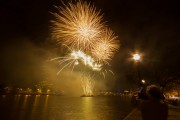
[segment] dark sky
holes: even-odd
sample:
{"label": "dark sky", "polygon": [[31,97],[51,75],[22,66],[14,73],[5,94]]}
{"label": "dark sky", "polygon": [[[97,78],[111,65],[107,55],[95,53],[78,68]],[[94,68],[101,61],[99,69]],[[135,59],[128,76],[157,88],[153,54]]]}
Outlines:
{"label": "dark sky", "polygon": [[[112,61],[112,68],[119,77],[116,78],[126,81],[126,75],[135,73],[135,68],[133,61],[130,61],[131,53],[138,51],[143,54],[143,59],[141,63],[141,70],[144,77],[151,78],[153,69],[168,69],[177,71],[180,67],[179,63],[180,59],[180,37],[179,33],[180,29],[180,9],[178,0],[107,0],[93,0],[97,8],[101,10],[104,15],[104,19],[112,30],[114,31],[119,38],[121,44],[121,48]],[[24,78],[27,84],[28,84],[41,78],[37,74],[37,69],[40,70],[42,65],[42,61],[48,58],[57,47],[50,39],[50,21],[54,17],[49,13],[55,11],[53,5],[61,5],[60,0],[5,0],[0,2],[0,22],[1,49],[0,71],[1,69],[0,83],[12,81],[24,84]],[[117,84],[121,84],[121,82],[117,82]]]}

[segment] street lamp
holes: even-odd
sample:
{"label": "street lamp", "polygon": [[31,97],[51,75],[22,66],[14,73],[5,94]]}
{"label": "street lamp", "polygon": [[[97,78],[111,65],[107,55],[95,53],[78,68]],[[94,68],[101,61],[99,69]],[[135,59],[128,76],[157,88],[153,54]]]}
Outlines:
{"label": "street lamp", "polygon": [[138,54],[133,54],[133,58],[136,62],[140,60],[141,56]]}
{"label": "street lamp", "polygon": [[136,53],[134,54],[133,55],[133,59],[137,64],[136,63],[137,68],[138,78],[138,82],[141,88],[141,82],[142,84],[141,77],[139,67],[139,62],[141,59],[141,58],[140,54]]}
{"label": "street lamp", "polygon": [[141,81],[144,85],[146,82],[145,80],[141,80]]}

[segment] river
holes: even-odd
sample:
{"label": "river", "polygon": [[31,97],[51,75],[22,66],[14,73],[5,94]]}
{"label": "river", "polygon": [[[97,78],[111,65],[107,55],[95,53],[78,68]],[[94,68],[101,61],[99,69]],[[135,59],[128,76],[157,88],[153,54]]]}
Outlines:
{"label": "river", "polygon": [[130,97],[77,97],[58,96],[38,95],[30,95],[32,96],[24,95],[0,95],[0,120],[121,120],[133,109],[130,103]]}

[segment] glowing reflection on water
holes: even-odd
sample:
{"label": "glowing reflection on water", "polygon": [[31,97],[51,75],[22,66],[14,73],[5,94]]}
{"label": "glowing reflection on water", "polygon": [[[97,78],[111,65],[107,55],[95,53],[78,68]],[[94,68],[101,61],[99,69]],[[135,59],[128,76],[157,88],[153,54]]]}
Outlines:
{"label": "glowing reflection on water", "polygon": [[4,99],[1,95],[0,98],[0,110],[1,118],[5,120],[59,120],[109,120],[116,119],[121,120],[124,116],[128,114],[132,108],[130,106],[130,98],[116,97],[70,97],[56,96],[36,95],[26,96],[24,95],[18,96],[13,95],[9,96],[7,95]]}
{"label": "glowing reflection on water", "polygon": [[[44,107],[42,109],[43,114],[47,114],[48,109],[47,111],[48,105],[49,95],[47,95],[45,96],[45,100]],[[46,119],[47,116],[43,115],[45,116],[42,116],[42,120]]]}
{"label": "glowing reflection on water", "polygon": [[92,112],[93,108],[92,110],[93,105],[92,104],[92,99],[94,98],[90,97],[85,97],[83,101],[85,111],[83,112],[85,112],[84,117],[85,118],[87,118],[89,120],[89,118],[94,119],[91,117],[95,117],[96,116],[92,115],[93,110]]}

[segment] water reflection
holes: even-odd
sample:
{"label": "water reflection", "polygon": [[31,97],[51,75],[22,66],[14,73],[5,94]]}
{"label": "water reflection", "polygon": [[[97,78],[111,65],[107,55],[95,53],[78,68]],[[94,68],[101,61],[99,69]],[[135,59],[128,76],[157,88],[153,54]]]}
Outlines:
{"label": "water reflection", "polygon": [[84,117],[85,118],[88,120],[90,120],[95,119],[93,118],[97,116],[93,115],[93,110],[92,106],[93,108],[92,99],[94,98],[90,97],[84,97],[86,98],[82,98],[84,99],[83,102],[84,106],[83,104],[84,108],[84,115],[83,113]]}
{"label": "water reflection", "polygon": [[61,96],[35,95],[7,95],[5,96],[0,96],[0,116],[5,120],[102,120],[116,120],[116,119],[120,120],[128,114],[132,108],[131,109],[130,102],[130,98],[114,97],[65,97]]}
{"label": "water reflection", "polygon": [[37,111],[36,113],[36,107],[37,109],[38,102],[40,98],[40,95],[35,95],[35,97],[32,103],[32,108],[30,112],[31,112],[30,116],[31,120],[33,120],[33,118],[37,118],[36,115]]}
{"label": "water reflection", "polygon": [[[20,120],[24,120],[22,119],[25,118],[25,110],[28,104],[27,101],[27,99],[30,99],[28,97],[30,96],[26,95],[24,96],[22,96],[22,104],[20,109],[19,118]],[[13,116],[12,118],[14,118]]]}
{"label": "water reflection", "polygon": [[[47,115],[48,107],[48,105],[49,95],[46,95],[45,100],[44,106],[42,110],[43,114],[46,114]],[[45,120],[47,116],[44,116],[46,115],[42,116],[42,120]]]}

